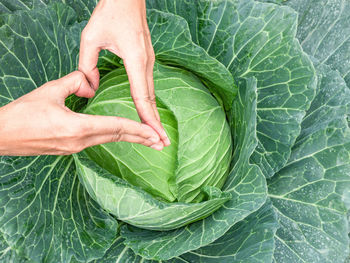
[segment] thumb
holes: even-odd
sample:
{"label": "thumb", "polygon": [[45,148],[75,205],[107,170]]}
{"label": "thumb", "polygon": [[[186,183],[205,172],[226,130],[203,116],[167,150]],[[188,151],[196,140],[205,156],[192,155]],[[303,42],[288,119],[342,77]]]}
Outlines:
{"label": "thumb", "polygon": [[86,140],[84,144],[88,147],[95,145],[102,144],[110,142],[118,142],[122,141],[141,144],[151,147],[157,150],[163,150],[163,145],[157,133],[148,125],[124,118],[112,116],[91,115],[78,113],[80,123],[82,127],[86,127],[88,131],[86,135]]}
{"label": "thumb", "polygon": [[78,71],[75,71],[63,77],[58,80],[59,82],[60,87],[55,89],[59,94],[58,95],[60,99],[64,99],[68,97],[69,95],[74,94],[80,97],[85,97],[90,98],[94,96],[95,95],[95,91],[91,88],[85,76],[82,72]]}

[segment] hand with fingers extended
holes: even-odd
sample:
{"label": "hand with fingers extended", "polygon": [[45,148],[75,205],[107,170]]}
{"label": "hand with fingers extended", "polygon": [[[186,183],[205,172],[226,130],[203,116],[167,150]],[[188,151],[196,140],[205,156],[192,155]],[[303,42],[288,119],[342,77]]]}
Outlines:
{"label": "hand with fingers extended", "polygon": [[155,101],[155,97],[153,79],[154,53],[146,18],[146,6],[144,0],[100,0],[93,13],[87,25],[82,32],[80,49],[79,70],[85,74],[90,84],[91,88],[87,87],[86,93],[93,93],[99,87],[99,72],[97,68],[98,54],[101,49],[107,49],[122,58],[127,71],[130,83],[131,94],[141,121],[154,129],[160,137],[163,146],[169,146],[170,142],[161,124]]}
{"label": "hand with fingers extended", "polygon": [[65,106],[65,100],[71,93],[80,96],[92,97],[94,93],[88,92],[89,84],[83,73],[76,71],[60,79],[49,82],[31,92],[8,104],[0,109],[0,123],[2,123],[0,130],[0,155],[66,155],[78,152],[87,147],[108,142],[125,141],[142,144],[160,150],[163,148],[163,144],[160,140],[159,135],[151,128],[147,125],[127,119],[118,117],[90,115],[76,113],[72,111]]}

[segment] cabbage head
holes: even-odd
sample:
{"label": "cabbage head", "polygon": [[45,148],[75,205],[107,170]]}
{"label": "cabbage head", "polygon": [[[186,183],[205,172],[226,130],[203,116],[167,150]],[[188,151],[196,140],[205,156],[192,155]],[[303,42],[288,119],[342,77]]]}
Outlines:
{"label": "cabbage head", "polygon": [[[158,109],[162,123],[173,144],[160,152],[140,145],[121,142],[94,146],[71,156],[0,156],[0,262],[59,262],[68,263],[87,262],[152,263],[156,262],[247,263],[259,262],[290,263],[338,263],[349,260],[350,176],[350,2],[346,0],[197,0],[146,0],[148,23],[155,53],[154,82]],[[0,107],[46,83],[76,70],[78,59],[80,35],[98,0],[0,0]],[[99,58],[100,86],[94,98],[88,100],[70,96],[65,105],[77,112],[124,117],[139,121],[130,93],[128,80],[122,60],[109,52],[102,51]]]}
{"label": "cabbage head", "polygon": [[[91,195],[99,202],[101,206],[121,220],[140,227],[161,230],[174,229],[207,216],[216,210],[226,201],[230,199],[230,193],[222,193],[220,189],[226,181],[232,154],[232,142],[230,130],[223,108],[199,79],[188,71],[172,67],[156,64],[154,72],[154,80],[159,112],[162,123],[172,143],[169,147],[160,152],[144,146],[125,142],[104,144],[85,149],[86,157],[111,173],[109,177],[100,178],[100,174],[96,173],[92,174],[84,165],[80,166],[81,179]],[[139,121],[138,115],[130,93],[130,87],[125,69],[121,68],[112,71],[102,78],[99,90],[94,98],[90,100],[83,112],[89,114],[119,116]],[[119,184],[119,180],[115,182],[112,175],[120,178],[129,183],[130,190]],[[140,190],[137,195],[133,186]],[[80,164],[78,155],[76,161]]]}

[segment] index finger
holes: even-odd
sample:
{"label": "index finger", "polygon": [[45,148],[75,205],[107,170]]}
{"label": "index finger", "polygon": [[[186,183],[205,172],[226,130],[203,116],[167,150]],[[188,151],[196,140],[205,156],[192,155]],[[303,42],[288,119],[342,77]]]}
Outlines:
{"label": "index finger", "polygon": [[89,40],[87,33],[83,31],[81,38],[80,46],[79,59],[79,71],[83,72],[84,73],[92,88],[96,91],[99,85],[99,72],[97,66],[98,59],[100,50],[101,50],[94,42]]}
{"label": "index finger", "polygon": [[150,97],[147,79],[147,58],[146,54],[132,58],[126,59],[124,61],[130,84],[131,95],[134,101],[136,109],[140,118],[143,123],[145,123],[154,129],[158,134],[162,141],[165,146],[169,145],[168,141],[169,141],[168,137],[162,125],[155,114],[153,106],[153,102]]}

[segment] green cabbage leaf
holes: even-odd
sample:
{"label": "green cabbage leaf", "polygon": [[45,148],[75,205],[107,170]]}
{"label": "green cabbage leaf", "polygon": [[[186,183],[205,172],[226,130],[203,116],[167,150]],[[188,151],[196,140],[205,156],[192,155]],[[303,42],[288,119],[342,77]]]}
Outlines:
{"label": "green cabbage leaf", "polygon": [[[349,255],[350,123],[350,59],[349,55],[350,3],[346,0],[286,0],[223,0],[217,1],[147,0],[147,17],[156,58],[154,76],[157,105],[163,124],[173,143],[160,153],[143,146],[126,143],[111,143],[92,147],[72,156],[0,157],[0,262],[170,262],[174,263],[187,262],[291,262],[345,262]],[[0,106],[5,105],[47,82],[64,76],[77,68],[80,35],[98,0],[1,0],[0,5]],[[65,103],[73,110],[90,114],[116,115],[139,120],[130,95],[128,79],[121,59],[109,52],[102,51],[98,64],[101,74],[100,86],[95,97],[89,100],[70,96]]]}

